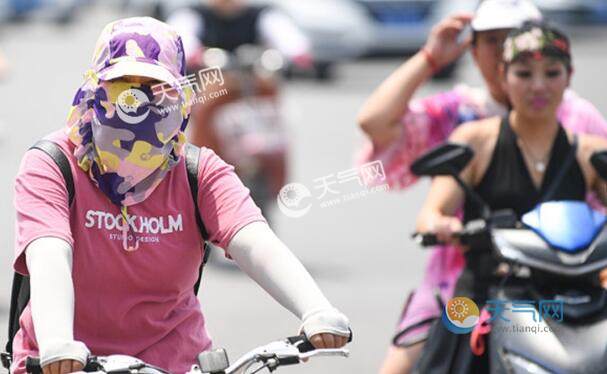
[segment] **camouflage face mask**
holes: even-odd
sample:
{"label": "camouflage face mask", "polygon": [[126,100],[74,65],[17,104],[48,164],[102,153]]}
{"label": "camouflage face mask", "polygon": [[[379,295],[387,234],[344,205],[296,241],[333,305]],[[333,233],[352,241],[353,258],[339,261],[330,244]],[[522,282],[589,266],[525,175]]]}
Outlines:
{"label": "camouflage face mask", "polygon": [[70,138],[76,145],[75,154],[82,169],[87,172],[100,189],[114,203],[121,206],[130,206],[145,200],[154,190],[162,180],[168,171],[178,163],[185,140],[183,132],[188,119],[184,115],[183,100],[154,94],[151,86],[115,81],[113,82],[100,82],[94,91],[89,92],[90,97],[83,97],[81,103],[87,107],[88,120],[70,128]]}

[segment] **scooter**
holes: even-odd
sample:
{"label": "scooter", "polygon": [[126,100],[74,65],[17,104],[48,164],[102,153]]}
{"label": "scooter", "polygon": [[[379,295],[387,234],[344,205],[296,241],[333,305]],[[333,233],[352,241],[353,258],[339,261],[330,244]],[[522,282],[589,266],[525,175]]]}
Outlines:
{"label": "scooter", "polygon": [[234,166],[236,172],[246,186],[250,189],[253,199],[264,212],[271,206],[286,180],[287,156],[288,143],[279,101],[279,74],[285,63],[281,54],[275,50],[245,45],[236,49],[233,53],[217,48],[210,48],[203,52],[201,60],[202,68],[199,73],[201,92],[198,96],[197,104],[192,109],[193,123],[190,127],[189,139],[194,145],[210,147],[223,159]]}
{"label": "scooter", "polygon": [[[476,248],[490,248],[501,269],[507,269],[496,284],[490,284],[488,296],[507,305],[525,303],[525,313],[516,313],[514,306],[501,318],[493,318],[490,323],[488,353],[490,373],[607,373],[607,291],[600,286],[598,274],[607,264],[607,217],[582,201],[550,201],[541,203],[519,220],[513,211],[491,211],[481,197],[460,179],[459,174],[473,157],[473,151],[465,145],[448,143],[436,148],[420,158],[412,165],[411,170],[419,176],[451,176],[478,207],[481,219],[468,222],[462,231],[455,235],[461,244]],[[607,152],[597,152],[591,156],[591,163],[602,179],[607,180]],[[422,247],[439,244],[436,235],[429,233],[416,233],[412,236]]]}
{"label": "scooter", "polygon": [[[266,369],[271,373],[281,366],[296,365],[310,358],[323,356],[348,357],[350,352],[345,349],[315,349],[305,336],[301,335],[280,340],[256,348],[245,354],[232,364],[230,364],[225,349],[219,349],[200,353],[197,358],[198,364],[193,366],[186,374],[254,374]],[[112,355],[108,356],[90,356],[83,372],[102,374],[169,374],[167,371],[133,357],[125,355]],[[43,374],[37,358],[28,357],[26,364],[27,373],[38,374]]]}

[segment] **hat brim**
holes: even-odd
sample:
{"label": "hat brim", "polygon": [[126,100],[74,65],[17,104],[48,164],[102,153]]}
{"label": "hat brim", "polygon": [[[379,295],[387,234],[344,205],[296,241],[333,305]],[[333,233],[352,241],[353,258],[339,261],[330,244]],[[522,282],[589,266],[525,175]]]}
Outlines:
{"label": "hat brim", "polygon": [[503,30],[504,29],[512,29],[520,27],[521,23],[517,23],[507,19],[503,19],[505,20],[499,21],[492,20],[491,22],[476,22],[472,21],[471,26],[472,30],[477,31]]}
{"label": "hat brim", "polygon": [[177,83],[178,79],[165,68],[161,66],[149,63],[138,61],[119,61],[98,73],[98,77],[102,80],[111,80],[126,76],[132,76],[145,77],[158,80],[159,81],[171,84]]}

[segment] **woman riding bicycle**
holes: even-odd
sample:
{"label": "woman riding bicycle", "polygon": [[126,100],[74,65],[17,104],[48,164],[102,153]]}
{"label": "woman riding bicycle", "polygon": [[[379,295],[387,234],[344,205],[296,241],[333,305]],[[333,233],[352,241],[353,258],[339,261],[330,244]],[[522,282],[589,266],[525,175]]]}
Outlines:
{"label": "woman riding bicycle", "polygon": [[[203,241],[196,220],[195,205],[190,193],[184,157],[185,141],[184,131],[189,120],[191,88],[184,84],[185,60],[181,39],[174,30],[162,22],[147,17],[118,20],[106,26],[96,45],[92,65],[75,96],[66,127],[48,136],[66,156],[73,176],[74,200],[69,205],[66,185],[59,168],[46,153],[35,151],[26,152],[16,179],[15,196],[17,234],[15,271],[30,276],[31,302],[20,317],[20,328],[14,340],[12,373],[24,373],[26,356],[39,356],[45,374],[66,373],[81,370],[89,355],[124,354],[134,356],[171,372],[187,372],[199,352],[212,348],[199,302],[193,291],[202,257]],[[316,347],[342,347],[349,336],[349,322],[345,316],[332,307],[301,264],[271,230],[233,170],[210,150],[202,148],[198,160],[198,186],[197,205],[211,242],[225,249],[241,268],[279,302],[303,320],[301,329]]]}

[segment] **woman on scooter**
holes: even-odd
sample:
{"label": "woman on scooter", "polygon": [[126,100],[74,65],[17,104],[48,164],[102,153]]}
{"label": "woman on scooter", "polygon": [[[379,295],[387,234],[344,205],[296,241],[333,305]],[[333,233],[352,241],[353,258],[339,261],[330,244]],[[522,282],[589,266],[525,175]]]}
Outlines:
{"label": "woman on scooter", "polygon": [[[30,276],[31,302],[21,316],[19,329],[13,343],[13,373],[24,373],[26,356],[38,357],[45,374],[67,373],[81,370],[89,355],[127,354],[174,373],[188,372],[198,353],[212,348],[199,302],[193,291],[202,257],[203,244],[190,191],[184,157],[185,131],[190,111],[190,87],[182,84],[185,73],[185,62],[181,38],[167,25],[148,16],[115,21],[105,27],[96,45],[92,66],[75,96],[66,127],[46,137],[58,146],[68,160],[73,177],[74,201],[69,205],[65,182],[59,168],[46,153],[32,150],[24,156],[15,184],[16,227],[15,271]],[[274,234],[231,167],[209,150],[202,148],[198,160],[198,187],[197,204],[211,242],[225,249],[241,268],[275,299],[302,320],[301,329],[316,347],[343,347],[349,335],[349,323],[346,317],[332,306],[299,261]]]}
{"label": "woman on scooter", "polygon": [[[483,0],[474,14],[461,14],[447,17],[433,28],[423,49],[405,62],[376,89],[362,108],[359,115],[359,125],[370,141],[360,158],[360,164],[381,159],[392,191],[402,191],[416,182],[418,178],[410,172],[410,164],[424,152],[446,140],[451,132],[464,122],[506,114],[508,110],[508,99],[499,81],[498,69],[502,56],[502,45],[509,31],[522,25],[524,21],[541,19],[541,13],[530,0]],[[393,338],[380,372],[384,374],[405,374],[409,372],[419,356],[431,324],[441,313],[435,295],[439,293],[444,303],[452,297],[455,282],[464,265],[463,256],[455,247],[442,246],[430,252],[422,282],[408,295]],[[599,111],[587,100],[571,89],[566,89],[557,116],[563,127],[576,133],[586,133],[607,137],[607,123]],[[470,53],[478,72],[482,77],[482,86],[476,87],[460,82],[453,89],[424,97],[414,97],[436,69],[453,62],[466,51]],[[461,36],[469,26],[472,30],[472,41]]]}
{"label": "woman on scooter", "polygon": [[[522,28],[513,30],[505,41],[500,74],[500,81],[511,102],[511,109],[507,115],[468,123],[457,128],[450,137],[451,141],[467,144],[474,150],[474,157],[460,175],[463,181],[472,187],[488,204],[491,210],[512,209],[519,218],[538,204],[552,186],[568,156],[575,157],[555,189],[552,198],[556,200],[585,200],[587,192],[594,191],[604,201],[606,193],[604,184],[589,161],[592,152],[607,149],[607,141],[599,137],[580,135],[576,139],[571,132],[563,128],[557,118],[557,109],[570,82],[572,71],[569,39],[561,33],[543,23],[526,23]],[[455,181],[449,177],[435,177],[426,201],[418,218],[417,226],[418,232],[434,232],[442,242],[458,244],[453,234],[463,229],[462,222],[455,214],[464,205],[464,223],[479,217],[478,210],[472,201],[468,201]],[[455,295],[469,297],[482,306],[487,300],[487,286],[496,276],[496,264],[490,251],[464,251],[466,264],[456,286]],[[575,154],[569,152],[576,142]],[[459,340],[465,339],[468,335],[458,335]],[[431,335],[428,339],[436,339],[436,335]],[[462,344],[469,349],[470,344]]]}

